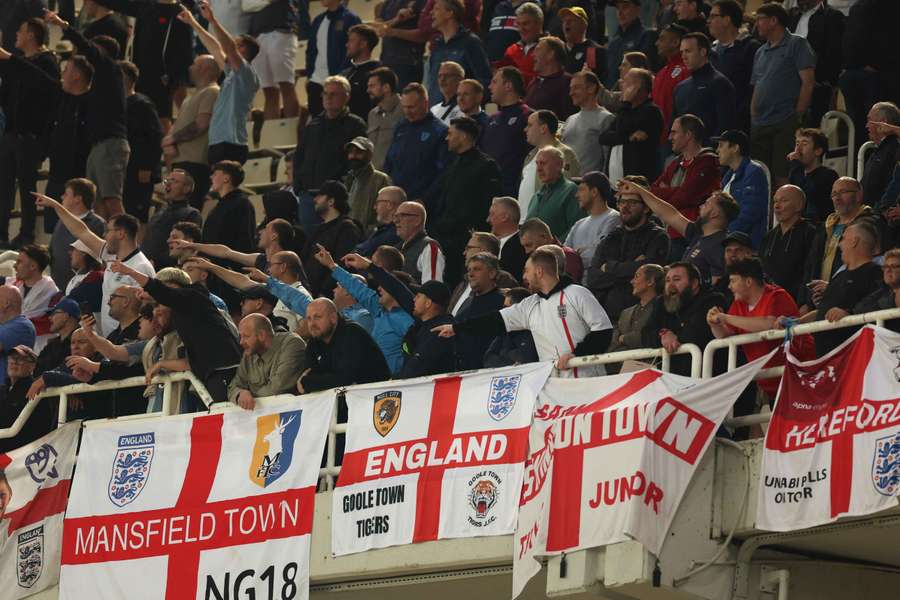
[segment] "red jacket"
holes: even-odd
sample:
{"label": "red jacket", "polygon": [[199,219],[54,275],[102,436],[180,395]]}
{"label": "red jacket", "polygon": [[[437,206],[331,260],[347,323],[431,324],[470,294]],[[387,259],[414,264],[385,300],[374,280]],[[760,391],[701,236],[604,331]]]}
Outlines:
{"label": "red jacket", "polygon": [[674,96],[674,89],[680,82],[690,77],[690,72],[685,65],[680,53],[670,58],[668,62],[654,77],[652,92],[653,102],[662,110],[664,126],[661,139],[661,143],[665,142],[668,137],[671,126],[671,118],[673,110]]}
{"label": "red jacket", "polygon": [[[693,160],[687,162],[678,157],[671,161],[650,188],[655,195],[676,207],[688,220],[696,220],[699,215],[699,207],[712,192],[721,189],[721,179],[717,155],[710,148],[704,148]],[[668,232],[671,239],[682,238],[680,234],[670,227]],[[673,186],[672,182],[678,174],[681,179],[680,185]]]}
{"label": "red jacket", "polygon": [[491,66],[495,69],[505,66],[514,66],[520,71],[523,77],[526,88],[537,75],[534,69],[534,50],[537,44],[536,42],[526,45],[521,40],[508,46],[502,58]]}

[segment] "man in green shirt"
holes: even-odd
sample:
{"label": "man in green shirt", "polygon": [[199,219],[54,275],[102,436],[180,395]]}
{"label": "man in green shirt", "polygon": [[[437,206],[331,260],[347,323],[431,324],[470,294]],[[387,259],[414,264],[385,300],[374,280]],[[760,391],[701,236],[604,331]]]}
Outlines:
{"label": "man in green shirt", "polygon": [[539,151],[535,160],[538,178],[542,184],[529,203],[527,218],[539,218],[547,224],[556,238],[565,239],[570,229],[575,222],[585,216],[576,199],[577,185],[563,175],[564,157],[562,151],[554,147],[545,147]]}
{"label": "man in green shirt", "polygon": [[252,410],[256,404],[256,398],[286,393],[293,393],[298,378],[305,366],[305,344],[301,338],[292,333],[275,333],[268,318],[258,313],[252,313],[242,319],[238,328],[243,354],[234,379],[230,383],[228,395],[229,399],[245,409]]}

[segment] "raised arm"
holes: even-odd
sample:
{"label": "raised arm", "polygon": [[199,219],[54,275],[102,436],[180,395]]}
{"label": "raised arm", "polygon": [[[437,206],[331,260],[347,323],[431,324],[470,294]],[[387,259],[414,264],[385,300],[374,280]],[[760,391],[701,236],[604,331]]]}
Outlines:
{"label": "raised arm", "polygon": [[81,219],[74,215],[59,203],[48,196],[36,192],[32,192],[37,206],[54,210],[62,223],[72,235],[82,242],[97,255],[100,255],[105,243],[103,239],[92,232],[88,227]]}
{"label": "raised arm", "polygon": [[208,244],[183,240],[174,240],[175,246],[179,249],[191,249],[208,256],[234,262],[247,267],[251,267],[255,265],[260,253],[242,253],[222,244]]}
{"label": "raised arm", "polygon": [[292,287],[274,278],[269,276],[265,282],[266,287],[273,295],[284,303],[289,309],[303,318],[305,318],[307,308],[312,300],[310,296],[302,291]]}
{"label": "raised arm", "polygon": [[[178,20],[190,26],[197,35],[203,45],[213,57],[220,68],[224,68],[226,63],[226,55],[220,43],[214,35],[201,26],[188,9],[184,8],[177,16]],[[210,21],[211,26],[213,21]]]}
{"label": "raised arm", "polygon": [[245,275],[212,263],[208,260],[196,257],[192,257],[189,261],[192,265],[205,270],[214,275],[229,285],[240,290],[244,290],[257,285],[252,279]]}
{"label": "raised arm", "polygon": [[220,50],[223,54],[225,60],[230,68],[234,71],[238,71],[246,64],[242,55],[240,54],[232,36],[220,23],[206,0],[202,0],[198,5],[199,9],[203,15],[208,21],[218,42]]}
{"label": "raised arm", "polygon": [[672,205],[658,197],[647,189],[640,186],[632,182],[623,180],[619,185],[620,192],[640,195],[645,204],[667,225],[671,227],[683,235],[687,227],[692,222],[681,214],[679,210]]}

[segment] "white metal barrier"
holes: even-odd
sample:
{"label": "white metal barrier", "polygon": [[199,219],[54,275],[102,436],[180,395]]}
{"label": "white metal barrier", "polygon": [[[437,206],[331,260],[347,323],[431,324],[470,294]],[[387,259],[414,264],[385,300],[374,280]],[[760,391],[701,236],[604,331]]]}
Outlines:
{"label": "white metal barrier", "polygon": [[[861,181],[863,174],[866,160],[869,152],[877,148],[877,144],[871,141],[866,141],[860,148],[857,155],[856,178]],[[881,199],[874,199],[877,201]]]}
{"label": "white metal barrier", "polygon": [[668,373],[671,369],[671,355],[691,355],[691,377],[700,377],[701,371],[702,350],[694,344],[682,344],[673,354],[662,348],[644,348],[633,350],[621,351],[575,358],[569,361],[570,367],[581,367],[619,363],[629,360],[661,359],[661,370]]}
{"label": "white metal barrier", "polygon": [[[832,110],[825,113],[822,118],[820,124],[820,128],[823,132],[827,131],[829,122],[835,120],[843,122],[848,131],[848,140],[846,148],[846,156],[843,168],[837,168],[841,166],[841,157],[831,157],[829,158],[823,157],[823,163],[826,162],[840,174],[852,177],[854,176],[854,164],[853,162],[856,157],[855,138],[855,126],[849,115],[841,111]],[[836,151],[840,148],[833,148],[829,151]]]}

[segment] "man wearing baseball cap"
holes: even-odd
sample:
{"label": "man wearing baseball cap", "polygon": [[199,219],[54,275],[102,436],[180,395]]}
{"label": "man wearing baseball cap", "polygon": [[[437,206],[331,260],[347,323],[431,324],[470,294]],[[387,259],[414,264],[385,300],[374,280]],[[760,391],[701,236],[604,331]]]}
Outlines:
{"label": "man wearing baseball cap", "polygon": [[314,229],[301,258],[309,283],[308,288],[313,298],[334,289],[334,282],[329,272],[313,257],[320,244],[334,256],[342,256],[353,251],[354,247],[364,238],[361,229],[349,216],[350,208],[346,186],[337,181],[329,180],[323,183],[321,187],[313,192],[313,200],[316,213],[323,221]]}
{"label": "man wearing baseball cap", "polygon": [[[743,232],[739,231],[730,231],[722,242],[722,246],[724,250],[723,258],[725,270],[727,274],[728,268],[736,263],[754,257],[754,250],[750,236]],[[722,308],[727,311],[735,298],[729,284],[729,277],[726,276],[719,279],[712,287],[713,291],[720,292],[723,296],[725,301]]]}
{"label": "man wearing baseball cap", "polygon": [[640,19],[641,9],[641,0],[618,0],[614,3],[619,26],[611,37],[607,47],[606,87],[611,89],[616,85],[618,78],[618,68],[626,53],[636,51],[644,53],[655,68],[658,64],[656,45],[657,33],[654,29],[645,29]]}
{"label": "man wearing baseball cap", "polygon": [[342,181],[348,191],[350,207],[350,217],[362,224],[365,233],[369,232],[377,225],[374,204],[379,192],[383,188],[392,184],[390,176],[374,168],[372,161],[374,153],[374,144],[370,139],[364,136],[357,136],[345,145],[349,170]]}
{"label": "man wearing baseball cap", "polygon": [[[37,357],[32,349],[27,346],[22,345],[11,348],[4,360],[7,364],[7,374],[4,381],[0,384],[0,428],[6,428],[12,425],[27,403],[26,393],[33,382],[36,361]],[[0,440],[0,453],[11,451],[29,443],[52,431],[56,414],[55,402],[45,400],[38,403],[34,411],[16,436]]]}
{"label": "man wearing baseball cap", "polygon": [[48,341],[43,349],[36,358],[37,362],[35,373],[39,375],[46,371],[59,367],[70,353],[70,339],[73,332],[79,327],[80,309],[76,301],[70,298],[64,297],[54,305],[49,308],[47,312],[49,319],[49,332],[55,335]]}
{"label": "man wearing baseball cap", "polygon": [[606,80],[607,58],[605,49],[594,41],[586,37],[589,24],[588,16],[584,8],[577,6],[560,8],[558,15],[561,21],[564,39],[568,53],[568,59],[564,69],[568,72],[574,74],[582,71],[585,67],[596,75],[602,81]]}

